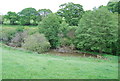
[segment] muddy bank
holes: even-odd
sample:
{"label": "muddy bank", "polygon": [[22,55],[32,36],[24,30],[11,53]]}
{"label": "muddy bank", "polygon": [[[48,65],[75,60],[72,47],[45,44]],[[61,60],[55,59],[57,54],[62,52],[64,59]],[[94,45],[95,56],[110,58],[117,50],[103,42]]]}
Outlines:
{"label": "muddy bank", "polygon": [[[69,53],[65,52],[60,52],[56,51],[53,49],[52,49],[48,52],[46,52],[46,54],[50,54],[60,56],[69,56],[82,57],[90,57],[99,58],[100,56],[101,55],[89,54],[90,53],[77,52],[75,51],[70,53],[69,51]],[[102,59],[102,56],[101,57]]]}

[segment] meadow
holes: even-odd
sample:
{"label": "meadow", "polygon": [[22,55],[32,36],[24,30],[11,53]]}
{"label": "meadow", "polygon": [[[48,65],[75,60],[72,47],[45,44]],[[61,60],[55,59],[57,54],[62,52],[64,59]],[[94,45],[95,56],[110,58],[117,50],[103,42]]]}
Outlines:
{"label": "meadow", "polygon": [[0,49],[0,53],[1,51],[0,56],[0,81],[2,78],[2,49]]}
{"label": "meadow", "polygon": [[117,79],[118,77],[118,57],[116,56],[109,55],[105,55],[103,56],[107,58],[107,60],[94,58],[92,57],[75,57],[65,56],[67,57],[62,56],[58,56],[47,53],[48,54],[38,54],[33,52],[22,50],[22,51],[19,49],[13,48],[6,46],[0,47],[0,52],[2,52],[2,78],[5,79],[69,79],[67,78],[72,79]]}

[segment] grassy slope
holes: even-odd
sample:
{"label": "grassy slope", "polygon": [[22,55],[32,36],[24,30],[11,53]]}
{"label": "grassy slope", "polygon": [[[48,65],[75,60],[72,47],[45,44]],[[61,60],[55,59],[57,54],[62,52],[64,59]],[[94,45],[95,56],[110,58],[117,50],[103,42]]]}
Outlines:
{"label": "grassy slope", "polygon": [[1,81],[2,77],[2,49],[0,47],[0,81]]}
{"label": "grassy slope", "polygon": [[[2,77],[2,49],[0,49],[0,81],[1,81]],[[2,29],[2,25],[0,23],[0,32]]]}
{"label": "grassy slope", "polygon": [[[74,57],[69,57],[57,56],[46,54],[46,55],[41,54],[37,54],[29,52],[17,50],[14,50],[10,48],[3,47],[2,53],[3,55],[3,74],[2,78],[7,79],[108,79],[117,79],[118,75],[118,70],[117,57],[115,56],[107,56],[107,57],[112,60],[104,60],[92,58]],[[2,49],[1,46],[0,49]]]}

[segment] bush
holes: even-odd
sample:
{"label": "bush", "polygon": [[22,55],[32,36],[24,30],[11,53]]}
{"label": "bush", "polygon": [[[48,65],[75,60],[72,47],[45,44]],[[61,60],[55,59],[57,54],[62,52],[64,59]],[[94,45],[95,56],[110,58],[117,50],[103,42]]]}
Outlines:
{"label": "bush", "polygon": [[36,33],[32,35],[31,35],[26,38],[25,39],[23,44],[22,45],[23,48],[28,50],[40,53],[48,51],[51,46],[50,45],[50,44],[43,34]]}
{"label": "bush", "polygon": [[72,50],[76,48],[75,47],[71,39],[65,38],[61,38],[60,41],[60,46],[63,47],[67,47]]}
{"label": "bush", "polygon": [[70,46],[71,42],[72,41],[67,38],[61,38],[60,41],[60,45],[63,46]]}
{"label": "bush", "polygon": [[59,34],[60,40],[60,46],[63,47],[68,47],[72,49],[75,49],[74,43],[75,37],[75,32],[77,28],[77,26],[68,26],[68,24],[64,22],[61,24],[60,31],[60,36]]}
{"label": "bush", "polygon": [[27,32],[28,35],[31,35],[35,33],[39,32],[37,27],[32,28],[34,27],[25,27],[23,32]]}
{"label": "bush", "polygon": [[1,41],[8,44],[9,43],[10,43],[12,39],[13,39],[16,34],[16,33],[23,32],[23,29],[25,28],[21,27],[3,27],[0,31],[0,41]]}
{"label": "bush", "polygon": [[0,33],[0,41],[2,41],[6,43],[10,42],[12,38],[15,34],[16,32],[16,28],[12,28],[8,27],[10,28],[2,28],[2,31]]}
{"label": "bush", "polygon": [[23,27],[20,27],[16,29],[16,33],[15,34],[11,39],[11,41],[8,45],[15,47],[21,47],[22,43],[23,43],[25,38],[26,38],[30,35],[34,34],[34,33],[38,32],[38,29],[37,28],[33,28],[27,27],[26,29],[26,26],[23,30]]}
{"label": "bush", "polygon": [[24,27],[23,26],[21,27],[17,27],[16,30],[18,32],[23,32],[24,31]]}
{"label": "bush", "polygon": [[69,26],[67,33],[67,37],[70,39],[74,39],[75,37],[75,31],[76,31],[78,27],[76,26]]}
{"label": "bush", "polygon": [[17,47],[21,47],[21,43],[22,44],[24,40],[24,36],[23,32],[18,32],[18,34],[17,32],[13,38],[12,38],[10,43],[9,44],[10,46]]}

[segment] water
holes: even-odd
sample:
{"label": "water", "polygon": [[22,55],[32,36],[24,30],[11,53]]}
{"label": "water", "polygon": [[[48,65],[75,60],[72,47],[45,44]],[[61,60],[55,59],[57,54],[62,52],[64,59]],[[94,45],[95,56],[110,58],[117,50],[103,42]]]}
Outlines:
{"label": "water", "polygon": [[59,56],[69,56],[82,57],[96,57],[96,55],[90,54],[85,53],[87,54],[84,53],[63,53],[52,50],[48,51],[50,52],[46,52],[46,53]]}

